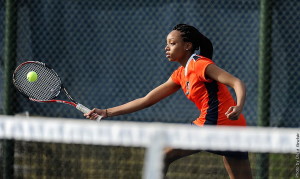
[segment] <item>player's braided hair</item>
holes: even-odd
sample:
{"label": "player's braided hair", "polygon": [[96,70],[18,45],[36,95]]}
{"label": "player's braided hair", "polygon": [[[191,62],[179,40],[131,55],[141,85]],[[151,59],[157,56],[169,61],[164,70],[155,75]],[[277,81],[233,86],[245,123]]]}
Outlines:
{"label": "player's braided hair", "polygon": [[193,47],[192,51],[195,51],[200,49],[200,55],[204,56],[208,58],[212,59],[213,53],[213,46],[210,40],[205,36],[198,31],[199,30],[194,27],[186,24],[178,24],[172,29],[175,30],[180,31],[184,42],[191,42]]}

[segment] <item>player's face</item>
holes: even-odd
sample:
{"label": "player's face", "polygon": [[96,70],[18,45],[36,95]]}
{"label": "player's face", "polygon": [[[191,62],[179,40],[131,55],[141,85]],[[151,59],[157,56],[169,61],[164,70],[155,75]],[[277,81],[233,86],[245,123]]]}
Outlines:
{"label": "player's face", "polygon": [[173,61],[180,62],[190,57],[190,54],[188,54],[187,47],[187,42],[184,42],[181,36],[181,32],[180,32],[176,30],[172,30],[168,35],[166,40],[167,42],[167,44],[165,48],[166,53],[166,57],[167,57],[169,61]]}

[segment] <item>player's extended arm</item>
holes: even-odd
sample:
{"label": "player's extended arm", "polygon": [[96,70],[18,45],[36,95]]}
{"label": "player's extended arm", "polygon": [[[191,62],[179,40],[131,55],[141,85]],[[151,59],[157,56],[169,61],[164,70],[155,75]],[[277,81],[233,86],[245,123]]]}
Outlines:
{"label": "player's extended arm", "polygon": [[157,87],[151,91],[145,96],[141,98],[136,99],[132,101],[119,106],[114,107],[103,110],[95,108],[89,113],[88,113],[84,115],[88,118],[94,119],[95,115],[92,113],[96,113],[103,116],[104,118],[109,116],[109,117],[126,114],[141,110],[145,108],[149,107],[154,104],[174,93],[180,89],[180,86],[173,82],[171,78],[169,78],[166,82]]}
{"label": "player's extended arm", "polygon": [[246,88],[243,82],[238,78],[225,71],[217,66],[213,64],[211,64],[207,66],[205,73],[208,78],[211,79],[218,81],[224,84],[233,88],[236,94],[237,105],[235,106],[230,107],[226,113],[225,113],[228,118],[233,120],[237,120],[239,116],[243,109],[245,103],[246,97]]}

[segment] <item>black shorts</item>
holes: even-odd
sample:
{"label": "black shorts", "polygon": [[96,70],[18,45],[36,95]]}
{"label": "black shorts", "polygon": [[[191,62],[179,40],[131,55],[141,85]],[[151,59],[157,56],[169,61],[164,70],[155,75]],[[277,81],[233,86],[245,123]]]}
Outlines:
{"label": "black shorts", "polygon": [[[221,151],[209,150],[205,150],[205,151],[219,155],[233,158],[237,159],[246,160],[250,157],[248,157],[248,152],[234,151]],[[191,124],[191,125],[196,126],[198,126],[193,123],[192,121]]]}
{"label": "black shorts", "polygon": [[248,159],[248,152],[232,151],[221,151],[205,150],[208,152],[223,156],[237,159],[246,160]]}

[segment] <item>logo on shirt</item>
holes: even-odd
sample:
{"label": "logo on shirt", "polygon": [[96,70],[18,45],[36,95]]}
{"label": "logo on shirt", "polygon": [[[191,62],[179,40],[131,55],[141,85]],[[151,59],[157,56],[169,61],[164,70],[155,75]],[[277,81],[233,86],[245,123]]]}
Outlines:
{"label": "logo on shirt", "polygon": [[188,80],[186,83],[186,91],[185,95],[189,95],[190,91],[190,82]]}

